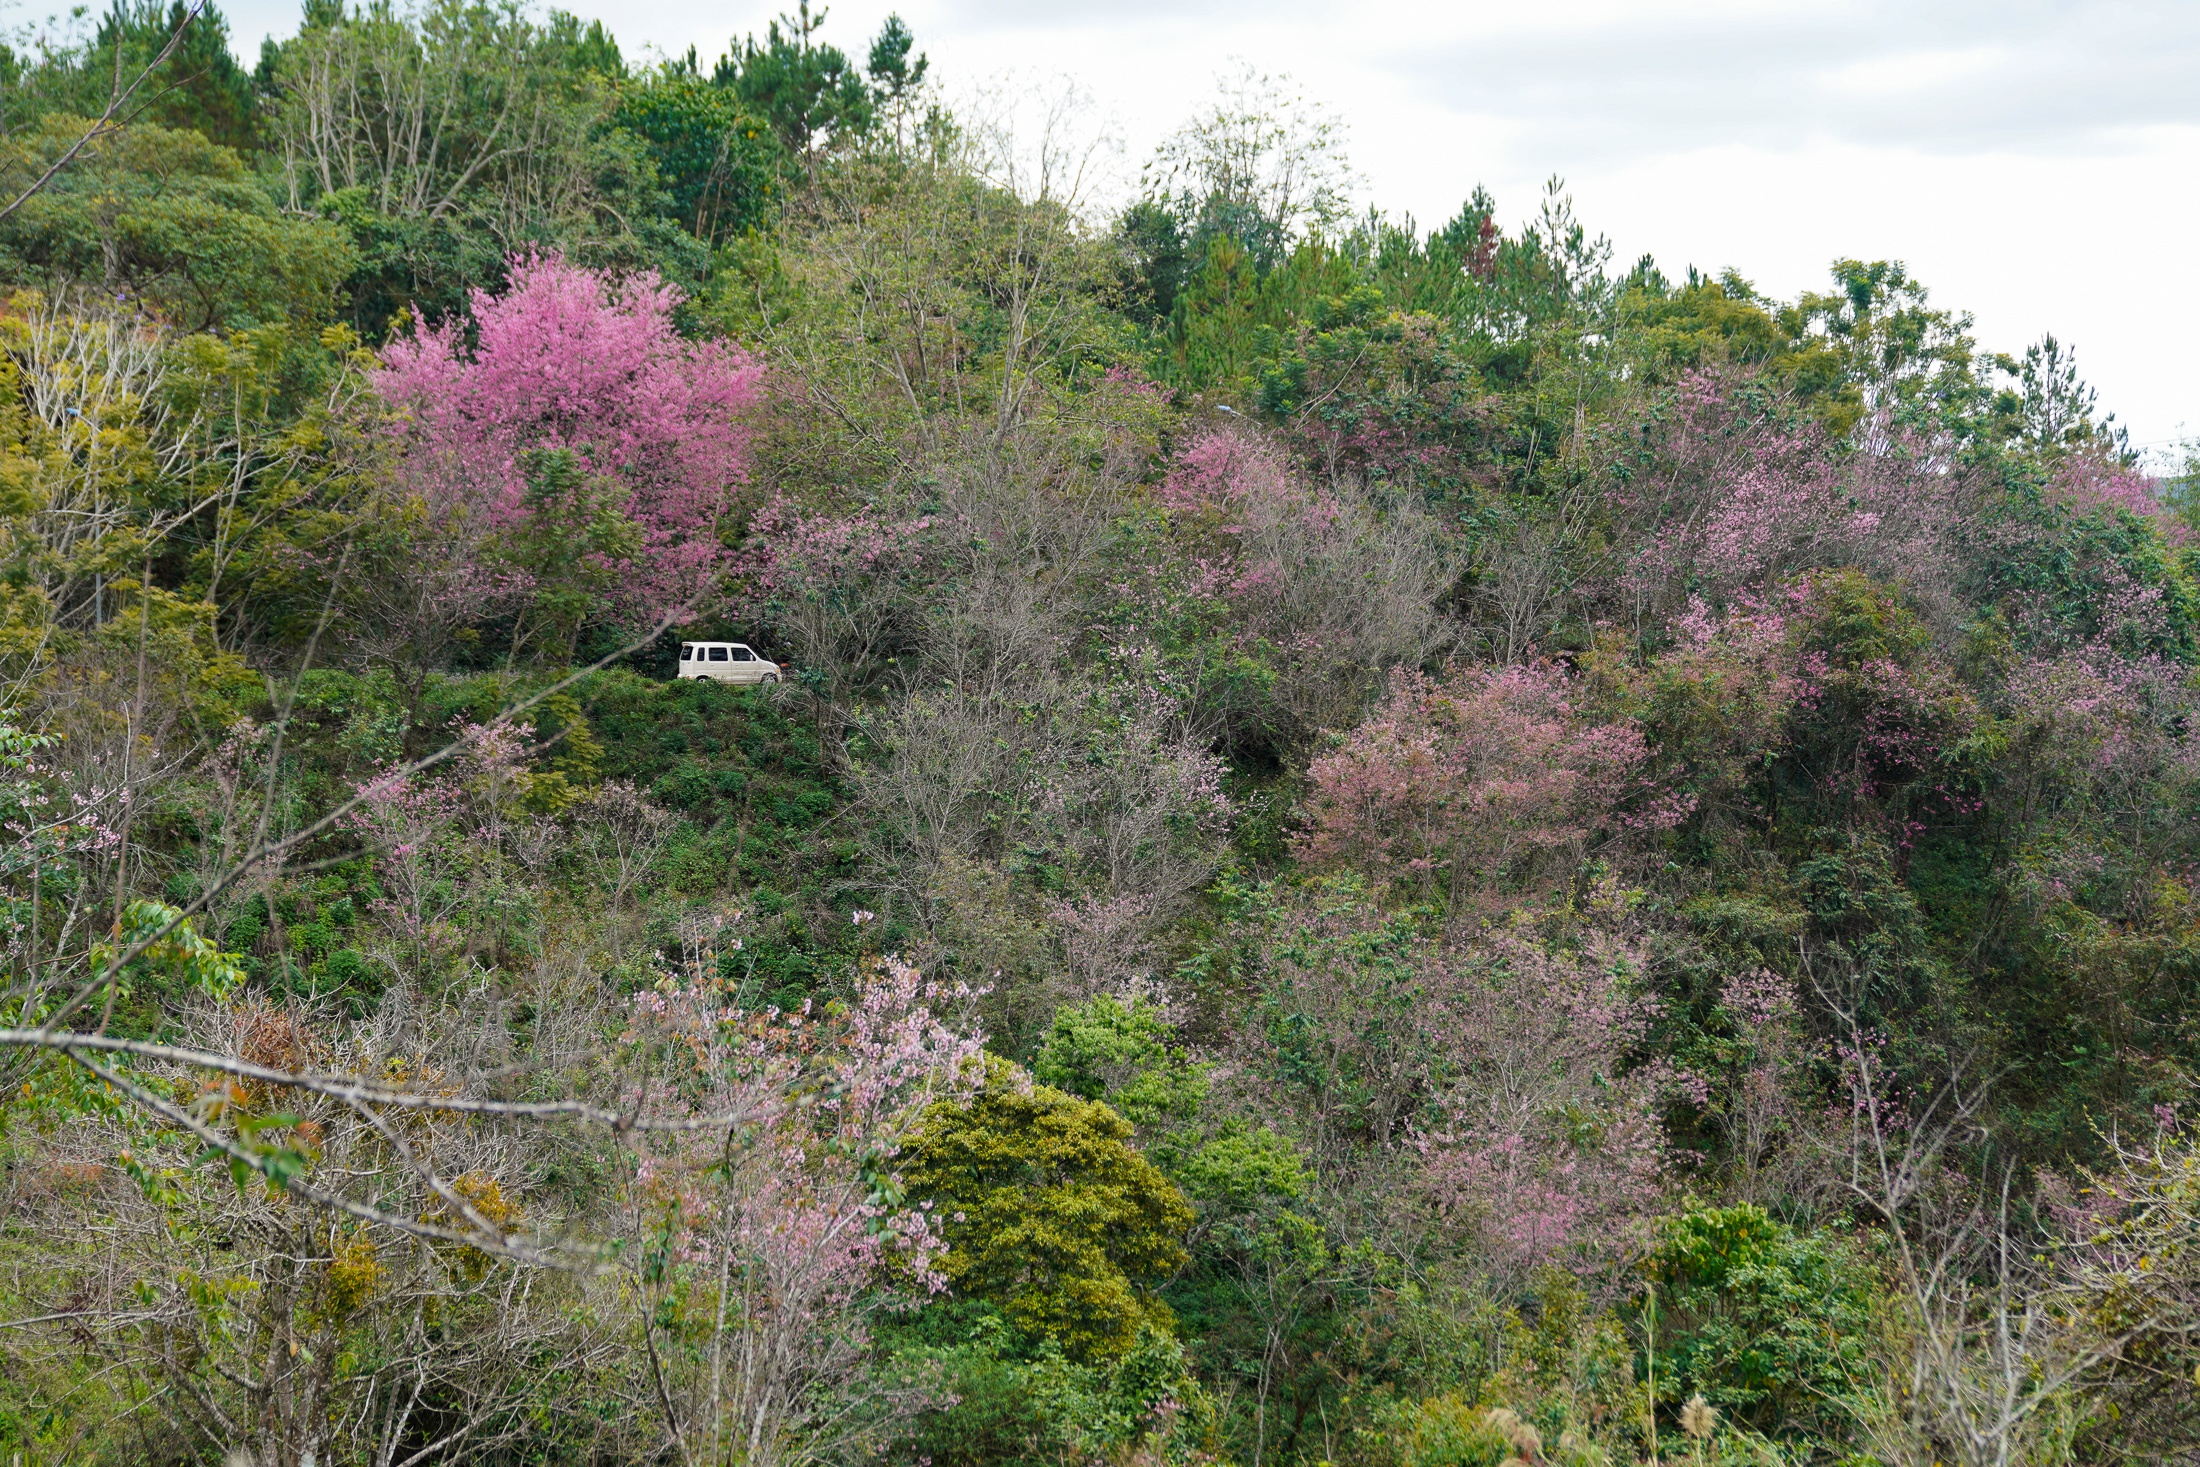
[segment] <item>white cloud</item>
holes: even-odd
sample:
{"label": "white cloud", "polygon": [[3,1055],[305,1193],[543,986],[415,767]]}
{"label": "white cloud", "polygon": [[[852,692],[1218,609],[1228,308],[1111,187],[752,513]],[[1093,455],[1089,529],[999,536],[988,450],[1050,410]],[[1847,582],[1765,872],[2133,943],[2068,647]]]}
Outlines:
{"label": "white cloud", "polygon": [[1492,113],[1534,123],[1539,136],[1618,157],[1728,143],[1797,146],[1813,140],[1885,144],[1935,152],[2097,153],[2126,150],[2132,129],[2200,122],[2200,6],[2185,4],[1904,4],[1897,0],[1835,0],[1833,4],[1732,6],[1716,13],[1677,4],[1637,5],[1594,26],[1540,25],[1464,36],[1433,47],[1397,45],[1390,53],[1393,65],[1455,110]]}

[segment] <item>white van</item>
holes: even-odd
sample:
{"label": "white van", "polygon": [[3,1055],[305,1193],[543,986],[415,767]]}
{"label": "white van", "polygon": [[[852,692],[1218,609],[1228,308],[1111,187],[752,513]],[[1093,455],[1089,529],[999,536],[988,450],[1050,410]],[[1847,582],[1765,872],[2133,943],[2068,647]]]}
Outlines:
{"label": "white van", "polygon": [[726,642],[682,642],[676,679],[709,679],[740,684],[777,683],[781,678],[781,670],[778,664],[761,658],[745,644]]}

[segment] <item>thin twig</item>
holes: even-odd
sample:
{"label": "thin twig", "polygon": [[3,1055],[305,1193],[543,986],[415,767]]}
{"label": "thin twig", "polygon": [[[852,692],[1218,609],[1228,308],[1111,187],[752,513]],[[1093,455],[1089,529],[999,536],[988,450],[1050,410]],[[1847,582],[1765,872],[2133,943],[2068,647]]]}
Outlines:
{"label": "thin twig", "polygon": [[111,129],[115,117],[138,89],[175,51],[188,27],[201,14],[207,0],[194,1],[156,58],[125,88],[116,93],[103,113],[79,139],[37,179],[13,200],[0,209],[0,220],[4,220],[40,191],[70,163],[88,145]]}

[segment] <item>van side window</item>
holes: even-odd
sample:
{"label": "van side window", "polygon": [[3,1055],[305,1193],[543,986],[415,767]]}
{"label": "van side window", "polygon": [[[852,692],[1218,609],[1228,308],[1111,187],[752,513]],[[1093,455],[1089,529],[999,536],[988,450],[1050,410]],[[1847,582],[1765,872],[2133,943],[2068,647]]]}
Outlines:
{"label": "van side window", "polygon": [[755,661],[755,654],[748,648],[744,646],[738,646],[730,650],[733,661]]}
{"label": "van side window", "polygon": [[680,660],[684,662],[689,661],[693,659],[695,649],[691,646],[683,645],[680,652]]}
{"label": "van side window", "polygon": [[727,649],[720,647],[711,647],[709,651],[709,661],[725,661],[729,660]]}

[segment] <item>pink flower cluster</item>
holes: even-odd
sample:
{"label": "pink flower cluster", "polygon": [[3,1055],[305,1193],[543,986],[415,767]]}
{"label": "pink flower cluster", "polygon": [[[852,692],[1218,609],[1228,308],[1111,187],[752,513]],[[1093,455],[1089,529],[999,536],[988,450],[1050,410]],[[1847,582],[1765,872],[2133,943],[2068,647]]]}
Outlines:
{"label": "pink flower cluster", "polygon": [[386,768],[353,786],[359,801],[341,823],[373,853],[383,895],[369,907],[409,949],[414,961],[464,945],[468,940],[466,909],[484,884],[492,884],[500,856],[531,854],[517,838],[528,830],[530,820],[520,806],[530,784],[525,768],[533,730],[529,724],[474,724],[459,716],[450,722],[457,756],[432,771]]}
{"label": "pink flower cluster", "polygon": [[679,292],[647,272],[619,281],[550,253],[513,258],[506,292],[474,291],[471,317],[478,344],[467,346],[467,323],[452,318],[385,347],[377,385],[385,399],[403,410],[404,468],[435,522],[491,534],[519,527],[531,514],[524,455],[533,450],[569,450],[589,474],[610,478],[628,495],[624,512],[638,532],[639,548],[622,572],[619,610],[644,621],[685,608],[708,589],[726,556],[715,529],[731,490],[746,477],[748,432],[742,417],[758,398],[762,367],[734,346],[681,341],[671,320]]}
{"label": "pink flower cluster", "polygon": [[775,496],[754,516],[744,558],[750,582],[762,600],[801,595],[826,595],[861,578],[891,575],[916,569],[925,560],[927,535],[935,522],[927,515],[897,522],[863,513],[841,516],[803,510],[782,496]]}
{"label": "pink flower cluster", "polygon": [[[960,986],[929,982],[914,968],[890,955],[871,964],[854,1000],[825,1012],[744,1012],[722,1003],[715,980],[666,981],[634,996],[627,1039],[655,1070],[642,1106],[662,1119],[720,1117],[720,1124],[667,1135],[647,1155],[635,1178],[640,1200],[656,1215],[675,1257],[690,1262],[735,1261],[752,1294],[747,1311],[770,1313],[778,1327],[813,1331],[843,1328],[854,1301],[891,1274],[935,1293],[945,1282],[932,1264],[944,1246],[927,1211],[903,1203],[893,1165],[901,1140],[931,1100],[964,1096],[977,1079],[981,1038],[951,1030],[937,1010],[970,997]],[[742,1139],[729,1154],[728,1132]]]}
{"label": "pink flower cluster", "polygon": [[1645,613],[1656,613],[1691,593],[1724,604],[1799,571],[1852,564],[1884,580],[1919,586],[1945,578],[1952,563],[1952,536],[1962,523],[1961,479],[1926,446],[1890,430],[1853,449],[1840,448],[1814,426],[1773,420],[1722,377],[1700,372],[1684,381],[1658,445],[1655,468],[1615,496],[1616,505],[1635,519],[1643,538],[1627,563],[1618,588]]}
{"label": "pink flower cluster", "polygon": [[1320,536],[1336,528],[1343,510],[1332,494],[1309,491],[1295,478],[1283,453],[1273,445],[1244,432],[1214,431],[1194,440],[1181,453],[1157,492],[1161,504],[1175,513],[1184,529],[1214,537],[1208,554],[1194,558],[1199,594],[1243,599],[1276,587],[1284,578],[1284,568],[1274,554],[1278,536],[1295,532]]}
{"label": "pink flower cluster", "polygon": [[1559,667],[1537,664],[1455,670],[1441,682],[1408,670],[1394,676],[1391,695],[1333,751],[1315,760],[1300,853],[1309,861],[1328,866],[1352,865],[1433,890],[1443,882],[1457,904],[1467,891],[1487,893],[1534,878],[1544,858],[1581,852],[1599,837],[1624,829],[1669,829],[1687,815],[1686,803],[1658,789],[1647,775],[1648,751],[1640,730],[1625,722],[1599,722],[1576,711],[1569,677]]}
{"label": "pink flower cluster", "polygon": [[2080,513],[2104,511],[2126,513],[2154,525],[2172,545],[2185,545],[2189,537],[2186,527],[2168,512],[2152,479],[2120,464],[2089,457],[2073,457],[2061,463],[2048,485],[2048,497]]}
{"label": "pink flower cluster", "polygon": [[1507,928],[1447,961],[1445,1018],[1453,1049],[1449,1081],[1436,1098],[1432,1115],[1410,1138],[1422,1164],[1417,1185],[1441,1218],[1466,1232],[1488,1265],[1516,1280],[1542,1264],[1561,1263],[1596,1271],[1625,1261],[1642,1242],[1640,1225],[1660,1202],[1666,1145],[1654,1112],[1656,1077],[1646,1072],[1622,1075],[1627,1054],[1643,1039],[1654,1005],[1636,986],[1641,956],[1612,934],[1598,934],[1579,952],[1557,951],[1525,933]]}

